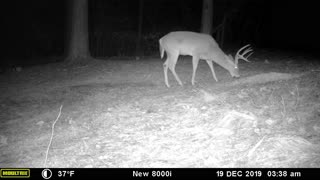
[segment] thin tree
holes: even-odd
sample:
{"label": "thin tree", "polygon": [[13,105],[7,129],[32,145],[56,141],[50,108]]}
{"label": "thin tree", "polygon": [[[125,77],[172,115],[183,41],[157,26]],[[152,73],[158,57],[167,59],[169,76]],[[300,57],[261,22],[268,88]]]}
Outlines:
{"label": "thin tree", "polygon": [[202,33],[211,34],[212,30],[212,26],[213,12],[213,0],[203,0],[202,13],[202,18],[201,31]]}
{"label": "thin tree", "polygon": [[66,40],[67,40],[66,45],[67,49],[66,56],[67,54],[66,61],[71,63],[81,61],[87,60],[91,58],[89,50],[89,46],[88,23],[88,1],[86,0],[71,0],[68,9],[69,7],[70,13],[69,11],[70,17],[70,18],[68,22],[68,33]]}
{"label": "thin tree", "polygon": [[142,33],[143,17],[143,8],[144,4],[143,0],[139,0],[139,7],[138,24],[138,33],[136,45],[136,59],[139,59],[141,55],[141,43]]}

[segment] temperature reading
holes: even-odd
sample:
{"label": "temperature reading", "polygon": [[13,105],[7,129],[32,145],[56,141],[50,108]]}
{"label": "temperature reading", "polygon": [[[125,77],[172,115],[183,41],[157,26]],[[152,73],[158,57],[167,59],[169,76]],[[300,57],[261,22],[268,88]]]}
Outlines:
{"label": "temperature reading", "polygon": [[75,172],[73,171],[68,171],[64,170],[62,171],[58,171],[58,177],[72,177],[73,176]]}

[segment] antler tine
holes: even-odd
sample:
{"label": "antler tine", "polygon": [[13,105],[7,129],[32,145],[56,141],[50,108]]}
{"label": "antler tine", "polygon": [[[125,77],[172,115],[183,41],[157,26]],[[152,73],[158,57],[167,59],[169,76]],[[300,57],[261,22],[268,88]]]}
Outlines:
{"label": "antler tine", "polygon": [[[242,58],[240,59],[246,60],[244,61],[251,62],[246,58],[250,58],[248,57],[250,56],[254,53],[252,51],[254,50],[252,48],[248,48],[250,49],[246,49],[241,55],[238,56]],[[246,55],[248,56],[246,57],[245,58]],[[248,52],[252,52],[250,53]],[[249,55],[246,54],[248,54],[249,53]]]}
{"label": "antler tine", "polygon": [[236,54],[239,54],[241,51],[251,45],[249,44],[248,44],[244,46],[238,50]]}
{"label": "antler tine", "polygon": [[[237,51],[235,58],[235,64],[238,65],[238,60],[241,59],[246,60],[244,61],[250,62],[247,58],[253,54],[252,50],[253,51],[254,50],[250,47],[249,46],[251,45],[249,44],[248,44],[244,46]],[[246,57],[244,56],[250,52],[252,52]],[[243,53],[239,53],[242,51],[244,50],[244,52]],[[249,48],[247,48],[248,46]]]}

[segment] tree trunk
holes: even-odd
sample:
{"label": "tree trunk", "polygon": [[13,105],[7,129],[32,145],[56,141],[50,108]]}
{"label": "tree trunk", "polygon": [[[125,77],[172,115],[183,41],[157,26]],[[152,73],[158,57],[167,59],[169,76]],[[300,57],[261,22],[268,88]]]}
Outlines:
{"label": "tree trunk", "polygon": [[136,58],[137,60],[140,59],[141,53],[141,44],[142,32],[143,16],[143,7],[144,3],[143,0],[139,0],[139,11],[138,28],[138,33],[136,45]]}
{"label": "tree trunk", "polygon": [[88,1],[86,0],[71,0],[70,7],[69,5],[70,14],[70,18],[68,24],[68,28],[69,36],[67,36],[66,40],[67,54],[66,61],[70,63],[74,63],[75,62],[89,60],[87,59],[91,58],[89,50],[89,46],[88,23]]}
{"label": "tree trunk", "polygon": [[202,15],[202,23],[201,32],[203,33],[210,34],[211,36],[212,27],[213,11],[213,0],[203,0]]}
{"label": "tree trunk", "polygon": [[223,19],[222,22],[221,37],[219,44],[221,48],[223,48],[225,40],[225,34],[227,22],[227,13],[224,13]]}

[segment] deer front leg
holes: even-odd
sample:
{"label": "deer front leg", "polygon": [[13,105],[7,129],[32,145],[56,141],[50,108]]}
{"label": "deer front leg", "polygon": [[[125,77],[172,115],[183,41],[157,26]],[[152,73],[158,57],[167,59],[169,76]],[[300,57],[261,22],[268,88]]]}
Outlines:
{"label": "deer front leg", "polygon": [[218,80],[214,71],[213,64],[213,62],[209,60],[206,60],[206,61],[210,68],[212,73],[213,78],[217,81],[215,82],[218,82]]}
{"label": "deer front leg", "polygon": [[195,77],[196,72],[199,61],[199,57],[195,56],[192,57],[193,68],[192,81],[192,85],[194,85]]}
{"label": "deer front leg", "polygon": [[167,59],[163,65],[164,71],[164,73],[165,83],[168,88],[170,88],[170,86],[168,82],[168,77],[167,73],[168,69],[168,57]]}
{"label": "deer front leg", "polygon": [[175,66],[177,62],[179,55],[178,53],[173,53],[169,55],[168,64],[169,69],[170,69],[174,76],[177,81],[178,81],[179,85],[183,86],[183,85],[180,79],[175,71]]}

